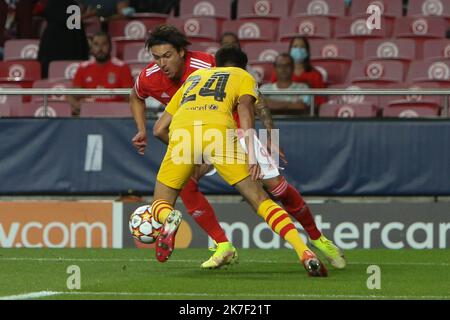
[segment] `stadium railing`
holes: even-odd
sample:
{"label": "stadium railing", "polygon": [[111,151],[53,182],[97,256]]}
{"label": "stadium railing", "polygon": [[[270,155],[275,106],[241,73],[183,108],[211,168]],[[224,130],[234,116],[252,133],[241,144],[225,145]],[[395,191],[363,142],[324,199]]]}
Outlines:
{"label": "stadium railing", "polygon": [[[445,96],[443,110],[441,117],[449,117],[449,103],[450,89],[297,89],[295,90],[285,90],[281,91],[271,90],[261,90],[261,94],[274,95],[299,95],[318,96],[347,95],[354,95],[397,96],[425,95],[432,96],[440,95]],[[38,95],[43,96],[43,103],[45,114],[47,114],[46,109],[48,105],[48,96],[57,95],[84,95],[88,96],[109,95],[129,95],[131,89],[85,89],[67,88],[63,89],[59,88],[48,89],[42,88],[33,88],[29,89],[21,88],[0,88],[0,95]],[[315,99],[311,99],[310,111],[310,115],[314,116],[315,107],[314,102]]]}

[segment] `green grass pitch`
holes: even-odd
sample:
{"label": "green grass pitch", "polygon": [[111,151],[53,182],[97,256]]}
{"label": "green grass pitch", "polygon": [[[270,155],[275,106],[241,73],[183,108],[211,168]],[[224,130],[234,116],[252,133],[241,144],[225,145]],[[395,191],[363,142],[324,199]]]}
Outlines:
{"label": "green grass pitch", "polygon": [[[177,249],[169,261],[163,264],[156,261],[153,250],[123,249],[0,249],[0,299],[178,299],[239,300],[243,299],[260,300],[319,299],[450,299],[450,255],[448,250],[346,250],[348,264],[345,270],[334,270],[327,264],[329,271],[329,278],[310,278],[298,262],[294,251],[286,249],[279,250],[239,249],[239,264],[221,270],[200,270],[200,263],[208,258],[211,253],[206,249]],[[81,289],[68,290],[67,281],[71,275],[66,272],[71,265],[79,266]],[[367,282],[372,273],[368,274],[367,269],[371,265],[377,265],[380,269],[380,289],[368,289]]]}

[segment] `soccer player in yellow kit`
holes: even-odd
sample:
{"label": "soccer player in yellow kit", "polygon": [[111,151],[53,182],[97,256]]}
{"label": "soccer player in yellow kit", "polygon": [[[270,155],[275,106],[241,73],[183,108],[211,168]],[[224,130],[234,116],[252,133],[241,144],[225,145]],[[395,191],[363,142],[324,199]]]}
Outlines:
{"label": "soccer player in yellow kit", "polygon": [[[258,94],[257,85],[254,79],[245,69],[247,57],[240,49],[233,47],[226,47],[219,50],[216,55],[217,68],[199,70],[191,74],[166,107],[166,112],[173,115],[167,136],[168,148],[157,176],[152,209],[155,220],[163,224],[163,228],[156,242],[156,257],[161,262],[165,262],[173,252],[176,234],[181,221],[181,213],[173,208],[179,191],[193,173],[195,165],[203,162],[212,164],[225,181],[236,188],[246,199],[254,209],[269,224],[270,228],[292,245],[304,267],[310,276],[327,276],[327,271],[324,265],[305,244],[285,210],[271,200],[258,181],[261,175],[260,168],[255,158],[253,143],[254,131],[254,109]],[[241,130],[245,133],[248,155],[243,151],[236,134],[237,127],[232,114],[236,109],[239,115]],[[232,259],[232,251],[229,256],[223,259]]]}

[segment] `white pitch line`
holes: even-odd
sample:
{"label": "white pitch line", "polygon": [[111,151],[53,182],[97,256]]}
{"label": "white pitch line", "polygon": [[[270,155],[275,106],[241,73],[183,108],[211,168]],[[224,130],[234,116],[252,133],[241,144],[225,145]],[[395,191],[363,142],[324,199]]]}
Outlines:
{"label": "white pitch line", "polygon": [[4,296],[0,296],[0,300],[23,300],[34,299],[51,296],[57,295],[61,294],[61,292],[47,291],[40,291],[38,292],[33,292],[16,295]]}
{"label": "white pitch line", "polygon": [[[30,261],[53,262],[61,262],[65,261],[70,262],[150,262],[152,263],[157,261],[153,259],[138,259],[133,258],[129,259],[113,258],[109,259],[101,258],[36,258],[14,257],[6,257],[0,258],[0,262],[3,261]],[[363,261],[349,261],[348,264],[351,265],[371,265],[375,264],[383,266],[383,265],[416,266],[450,266],[450,263],[442,262],[437,263],[429,262],[392,262],[370,261],[365,262]],[[277,263],[297,264],[297,262],[285,261],[281,260],[277,261],[271,260],[252,260],[254,259],[247,260],[241,259],[238,263],[260,263],[279,264]],[[200,260],[188,259],[171,259],[170,262],[177,263],[198,263]]]}
{"label": "white pitch line", "polygon": [[226,293],[217,294],[211,293],[200,293],[178,292],[169,292],[165,293],[161,292],[85,292],[75,291],[63,292],[41,291],[18,295],[0,297],[0,300],[11,300],[34,299],[50,296],[62,295],[73,296],[122,296],[138,296],[159,297],[163,297],[167,296],[171,297],[175,296],[180,297],[203,297],[207,298],[218,297],[239,297],[243,298],[247,297],[256,298],[306,298],[304,299],[313,298],[344,299],[437,299],[441,300],[446,299],[450,299],[450,296],[429,296],[423,295],[419,296],[409,295],[359,295],[355,294],[351,295],[329,294],[275,294],[233,293],[226,294]]}

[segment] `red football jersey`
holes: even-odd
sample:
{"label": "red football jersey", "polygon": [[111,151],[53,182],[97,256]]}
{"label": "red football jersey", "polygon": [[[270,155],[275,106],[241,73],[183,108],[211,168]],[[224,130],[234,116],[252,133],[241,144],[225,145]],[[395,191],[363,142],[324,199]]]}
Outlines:
{"label": "red football jersey", "polygon": [[215,60],[213,56],[206,53],[194,51],[187,51],[185,69],[183,75],[179,81],[174,81],[165,76],[164,74],[155,62],[151,63],[144,69],[140,73],[135,82],[135,91],[139,98],[144,99],[150,96],[161,102],[162,104],[167,105],[171,98],[182,85],[189,76],[191,74],[197,70],[200,69],[215,67]]}
{"label": "red football jersey", "polygon": [[[101,64],[97,63],[94,58],[80,64],[73,80],[73,86],[75,87],[91,89],[96,88],[131,88],[133,85],[133,79],[129,66],[122,61],[116,58],[111,58],[108,62]],[[124,97],[120,96],[103,96],[92,97],[97,101],[125,101]]]}

